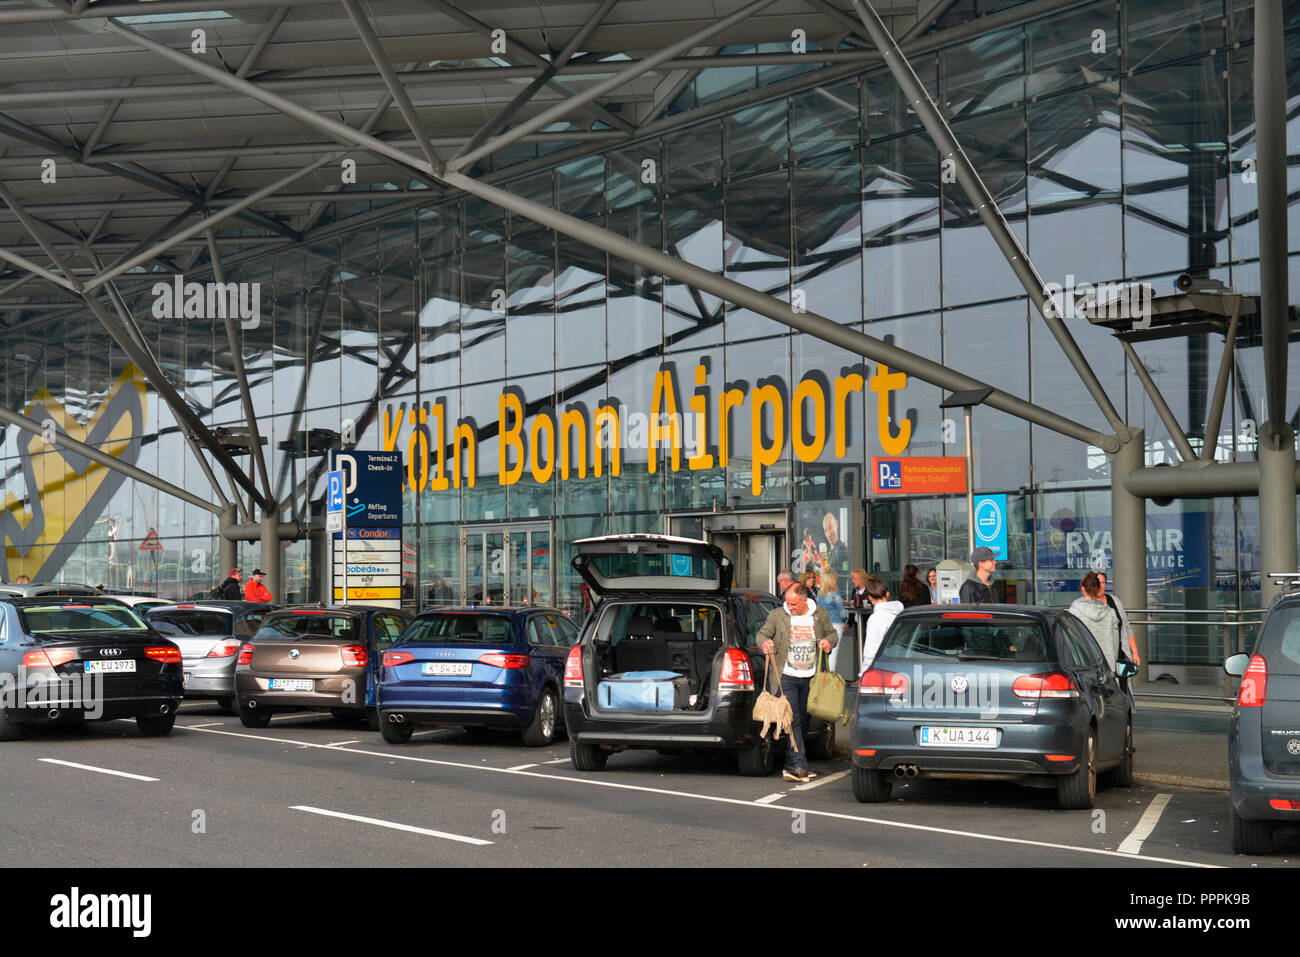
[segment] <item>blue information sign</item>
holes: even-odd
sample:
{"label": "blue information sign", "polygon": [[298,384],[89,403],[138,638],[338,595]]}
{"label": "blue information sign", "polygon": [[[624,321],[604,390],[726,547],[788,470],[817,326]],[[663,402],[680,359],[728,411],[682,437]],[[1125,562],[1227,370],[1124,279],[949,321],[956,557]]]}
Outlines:
{"label": "blue information sign", "polygon": [[333,452],[331,464],[345,476],[343,488],[348,526],[402,526],[402,462],[400,453],[351,450],[346,452]]}
{"label": "blue information sign", "polygon": [[976,547],[988,547],[993,550],[999,561],[1007,559],[1008,550],[1007,495],[976,495],[973,500],[974,524],[974,539]]}

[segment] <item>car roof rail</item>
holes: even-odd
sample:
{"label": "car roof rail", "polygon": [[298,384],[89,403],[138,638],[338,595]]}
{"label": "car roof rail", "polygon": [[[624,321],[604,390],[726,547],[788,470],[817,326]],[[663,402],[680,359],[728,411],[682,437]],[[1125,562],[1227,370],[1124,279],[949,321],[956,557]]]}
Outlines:
{"label": "car roof rail", "polygon": [[1300,591],[1300,571],[1294,572],[1269,573],[1267,577],[1277,584],[1284,592],[1288,593]]}

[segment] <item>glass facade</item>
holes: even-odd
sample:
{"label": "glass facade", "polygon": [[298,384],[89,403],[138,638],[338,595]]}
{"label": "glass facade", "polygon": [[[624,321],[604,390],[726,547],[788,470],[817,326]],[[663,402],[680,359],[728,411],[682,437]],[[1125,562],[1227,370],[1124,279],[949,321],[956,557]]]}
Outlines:
{"label": "glass facade", "polygon": [[[864,499],[861,562],[897,579],[903,564],[966,556],[965,498],[873,499],[868,470],[906,424],[909,455],[962,455],[961,415],[946,423],[941,389],[912,378],[885,401],[870,384],[885,372],[874,363],[472,198],[395,213],[330,239],[227,265],[227,279],[260,284],[261,318],[239,330],[239,344],[282,518],[320,519],[326,451],[345,446],[431,456],[406,492],[406,537],[417,557],[409,604],[458,599],[437,584],[466,574],[462,528],[478,523],[548,523],[555,580],[554,602],[572,610],[581,602],[567,543],[594,533],[665,530],[665,514],[791,508],[801,501]],[[634,144],[557,165],[505,184],[510,190],[968,374],[1106,433],[1108,427],[888,74],[877,71],[818,85]],[[1047,282],[1149,281],[1163,294],[1181,271],[1218,278],[1244,294],[1259,291],[1249,4],[1146,1],[1089,5],[917,56],[914,65]],[[10,427],[0,448],[8,571],[188,595],[219,582],[215,516],[115,475],[59,480],[64,456]],[[1009,495],[1012,532],[1002,578],[1025,601],[1066,602],[1109,533],[1109,466],[1099,450],[985,407],[974,411],[975,491]],[[43,409],[79,436],[104,424],[143,468],[203,496],[211,489],[175,418],[93,317],[76,312],[13,329],[0,368],[8,408]],[[1208,608],[1258,605],[1258,509],[1254,498],[1149,505],[1149,604]],[[1243,320],[1225,424],[1206,437],[1204,413],[1224,343],[1215,334],[1143,344],[1137,349],[1196,446],[1215,441],[1220,460],[1252,460],[1264,378],[1257,324]],[[245,424],[231,350],[221,323],[154,318],[156,275],[129,273],[118,282],[165,373],[212,427]],[[1176,459],[1169,437],[1112,335],[1080,318],[1065,320],[1121,415],[1146,431],[1148,465]],[[283,597],[316,600],[320,591],[311,542],[286,545]],[[686,110],[773,78],[702,70],[678,104]],[[1288,18],[1288,97],[1300,96],[1300,22]],[[1182,661],[1213,661],[1217,650],[1192,644],[1153,652]],[[1292,376],[1286,410],[1294,425],[1300,412],[1300,377]],[[600,429],[619,429],[617,449],[598,446]],[[259,560],[256,542],[241,545],[241,564]],[[163,549],[139,549],[152,529]]]}

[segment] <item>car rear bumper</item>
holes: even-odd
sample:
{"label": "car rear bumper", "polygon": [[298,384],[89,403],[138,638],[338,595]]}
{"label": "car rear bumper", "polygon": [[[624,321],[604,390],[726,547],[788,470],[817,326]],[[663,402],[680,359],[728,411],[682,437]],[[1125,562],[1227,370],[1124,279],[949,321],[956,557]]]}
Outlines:
{"label": "car rear bumper", "polygon": [[185,697],[226,697],[234,694],[234,673],[233,658],[222,662],[200,658],[183,661],[183,669],[188,678],[185,683]]}
{"label": "car rear bumper", "polygon": [[269,687],[270,677],[256,676],[237,673],[234,680],[235,690],[242,702],[255,701],[259,708],[316,709],[348,709],[364,712],[365,681],[346,677],[313,677],[314,690],[274,690]]}
{"label": "car rear bumper", "polygon": [[[164,713],[175,713],[182,700],[179,696],[162,694],[111,698],[95,702],[88,702],[78,699],[51,699],[36,705],[4,709],[5,717],[13,723],[36,724],[78,720],[95,721],[158,715]],[[50,718],[51,711],[58,711],[57,717]]]}
{"label": "car rear bumper", "polygon": [[416,724],[444,724],[448,725],[479,724],[506,726],[524,725],[532,722],[539,694],[527,686],[516,682],[454,684],[445,682],[432,687],[429,682],[384,682],[379,685],[378,699],[381,716],[390,713],[401,713]]}
{"label": "car rear bumper", "polygon": [[1269,802],[1274,800],[1300,801],[1300,777],[1278,775],[1269,771],[1265,766],[1258,746],[1242,748],[1241,741],[1259,742],[1260,734],[1258,709],[1242,709],[1231,721],[1228,738],[1230,794],[1232,805],[1239,817],[1249,820],[1272,820],[1300,824],[1300,811],[1273,808]]}
{"label": "car rear bumper", "polygon": [[532,713],[523,714],[510,709],[467,706],[458,707],[420,705],[407,707],[399,703],[386,703],[379,708],[380,722],[387,722],[392,715],[400,715],[408,725],[479,725],[505,727],[517,727],[528,724],[532,719]]}
{"label": "car rear bumper", "polygon": [[631,713],[612,718],[608,713],[588,714],[585,699],[565,701],[565,722],[570,739],[585,744],[632,748],[691,748],[737,750],[753,745],[761,726],[752,720],[752,705],[721,703],[710,713]]}
{"label": "car rear bumper", "polygon": [[[1016,778],[1073,774],[1083,762],[1083,735],[1067,725],[1005,722],[976,722],[948,719],[926,721],[873,717],[869,721],[855,720],[852,735],[852,763],[864,769],[890,771],[900,766],[913,766],[921,774],[944,775],[976,775],[1011,779]],[[964,727],[992,728],[998,732],[997,748],[937,748],[918,744],[918,730],[923,724]]]}

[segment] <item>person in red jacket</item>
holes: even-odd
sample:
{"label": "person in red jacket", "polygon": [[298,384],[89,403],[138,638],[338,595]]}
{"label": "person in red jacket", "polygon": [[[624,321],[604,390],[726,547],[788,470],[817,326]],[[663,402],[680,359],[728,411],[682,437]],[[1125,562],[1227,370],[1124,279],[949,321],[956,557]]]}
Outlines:
{"label": "person in red jacket", "polygon": [[272,594],[263,583],[264,572],[260,568],[254,570],[246,587],[244,595],[245,600],[252,602],[268,603],[272,602]]}

